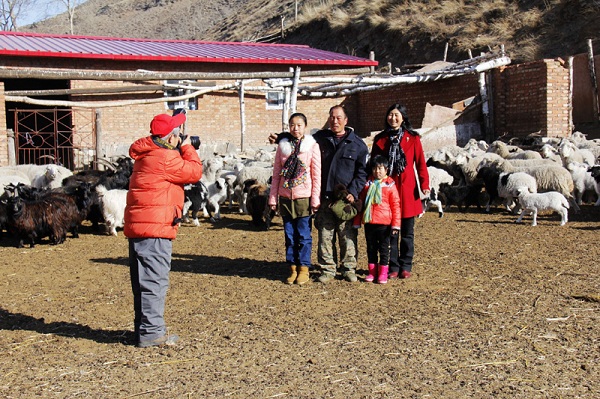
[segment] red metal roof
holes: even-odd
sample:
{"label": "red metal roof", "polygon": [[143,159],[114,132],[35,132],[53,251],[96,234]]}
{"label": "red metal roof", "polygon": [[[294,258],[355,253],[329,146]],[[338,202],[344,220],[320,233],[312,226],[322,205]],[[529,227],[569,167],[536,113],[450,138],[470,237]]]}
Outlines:
{"label": "red metal roof", "polygon": [[216,42],[165,40],[59,35],[53,35],[17,32],[0,32],[0,55],[35,57],[51,57],[81,59],[98,59],[175,62],[237,63],[312,65],[367,66],[376,66],[378,61],[333,52],[315,49],[305,45],[230,42]]}

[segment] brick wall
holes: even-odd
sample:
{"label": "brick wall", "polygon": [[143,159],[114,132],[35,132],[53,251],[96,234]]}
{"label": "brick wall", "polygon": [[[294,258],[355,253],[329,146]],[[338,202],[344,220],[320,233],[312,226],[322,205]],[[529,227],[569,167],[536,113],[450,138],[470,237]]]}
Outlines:
{"label": "brick wall", "polygon": [[569,71],[560,60],[540,60],[532,62],[504,67],[493,72],[493,102],[495,135],[500,136],[504,135],[521,137],[539,131],[543,136],[556,137],[565,137],[571,133],[569,89]]}
{"label": "brick wall", "polygon": [[[202,143],[207,146],[229,143],[236,149],[241,148],[241,122],[239,96],[236,91],[202,95],[198,100],[198,109],[188,111],[186,126],[188,134],[200,136]],[[159,103],[120,107],[100,108],[104,152],[103,156],[112,156],[116,154],[125,154],[132,141],[149,134],[149,125],[153,116],[162,113],[170,113],[164,102]],[[282,131],[282,110],[267,110],[265,95],[246,94],[244,99],[246,130],[244,144],[248,150],[266,145],[269,133]],[[299,97],[296,110],[307,115],[309,129],[321,129],[327,125],[328,110],[331,106],[344,103],[348,111],[350,123],[356,120],[356,108],[352,102],[343,98],[311,99]],[[72,88],[84,88],[115,87],[129,85],[121,82],[71,81]],[[135,99],[131,95],[117,96],[112,95],[113,100]],[[89,100],[90,96],[72,96],[72,101],[82,101]],[[162,98],[162,94],[156,96]]]}
{"label": "brick wall", "polygon": [[466,75],[460,77],[418,84],[402,85],[389,89],[370,92],[365,92],[357,94],[358,111],[360,118],[357,128],[359,132],[366,133],[383,130],[385,119],[385,113],[389,106],[397,102],[407,107],[410,121],[414,128],[420,128],[424,115],[425,107],[427,103],[449,107],[454,103],[479,94],[477,75]]}

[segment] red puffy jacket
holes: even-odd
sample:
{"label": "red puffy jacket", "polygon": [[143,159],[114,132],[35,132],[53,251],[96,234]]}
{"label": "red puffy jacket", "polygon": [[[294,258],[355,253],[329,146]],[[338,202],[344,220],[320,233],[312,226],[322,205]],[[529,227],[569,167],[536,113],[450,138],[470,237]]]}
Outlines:
{"label": "red puffy jacket", "polygon": [[[396,184],[393,178],[388,176],[381,181],[382,197],[380,204],[372,204],[371,217],[370,224],[388,225],[395,229],[399,230],[401,225],[401,209],[400,198]],[[358,213],[353,222],[354,227],[362,224],[364,209],[366,205],[365,202],[366,195],[370,186],[373,182],[373,178],[371,175],[359,196],[363,204],[363,211]]]}
{"label": "red puffy jacket", "polygon": [[132,175],[130,180],[125,217],[124,234],[129,238],[162,238],[173,239],[177,236],[178,224],[173,222],[182,216],[182,208],[184,201],[184,190],[183,185],[199,181],[202,176],[202,164],[193,146],[189,145],[182,146],[181,151],[157,146],[149,135],[136,141],[130,147],[129,154],[135,161]]}

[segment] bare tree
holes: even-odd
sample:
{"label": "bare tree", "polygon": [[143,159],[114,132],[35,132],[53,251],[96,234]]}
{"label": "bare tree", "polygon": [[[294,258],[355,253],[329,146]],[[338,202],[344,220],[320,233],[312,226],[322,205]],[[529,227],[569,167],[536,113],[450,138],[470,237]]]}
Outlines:
{"label": "bare tree", "polygon": [[37,0],[1,0],[1,8],[2,16],[0,22],[0,30],[7,31],[15,31],[19,29],[18,20],[31,8],[36,4]]}
{"label": "bare tree", "polygon": [[75,12],[77,7],[85,2],[85,0],[59,0],[61,4],[65,6],[66,7],[66,11],[69,22],[69,30],[70,34],[74,34],[74,18]]}

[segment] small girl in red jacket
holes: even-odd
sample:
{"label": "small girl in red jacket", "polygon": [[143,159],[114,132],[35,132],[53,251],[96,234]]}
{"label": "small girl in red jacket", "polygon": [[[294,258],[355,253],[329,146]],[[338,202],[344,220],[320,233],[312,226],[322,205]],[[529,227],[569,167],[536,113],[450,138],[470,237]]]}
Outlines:
{"label": "small girl in red jacket", "polygon": [[400,200],[397,188],[393,179],[387,175],[388,160],[385,156],[377,155],[371,159],[372,174],[360,194],[360,198],[363,202],[363,211],[354,218],[354,227],[359,228],[361,221],[365,226],[365,234],[367,246],[368,274],[364,281],[373,282],[377,275],[377,283],[382,284],[387,284],[390,254],[390,234],[397,235],[400,230],[401,216]]}

